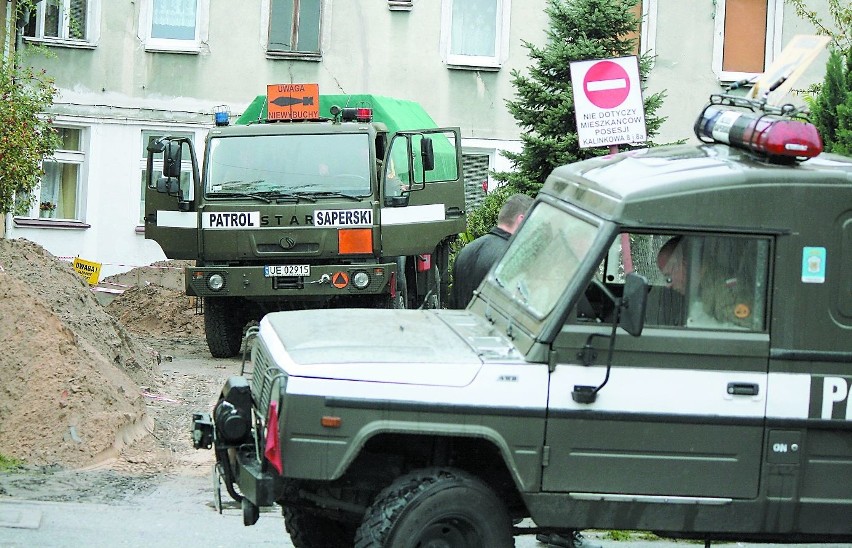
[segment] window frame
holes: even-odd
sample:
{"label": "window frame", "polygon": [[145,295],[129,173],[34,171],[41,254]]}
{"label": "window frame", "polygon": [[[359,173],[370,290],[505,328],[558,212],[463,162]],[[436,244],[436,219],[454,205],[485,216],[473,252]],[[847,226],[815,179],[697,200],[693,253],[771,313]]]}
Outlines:
{"label": "window frame", "polygon": [[30,20],[26,26],[34,22],[35,30],[34,35],[26,35],[22,37],[25,42],[36,43],[42,43],[46,45],[67,47],[86,48],[92,48],[97,45],[100,35],[100,22],[101,0],[86,0],[86,24],[83,38],[73,38],[69,36],[70,32],[69,8],[71,0],[59,0],[63,7],[62,12],[63,18],[62,35],[57,37],[45,36],[45,16],[46,2],[42,1],[35,5],[35,12],[30,14]]}
{"label": "window frame", "polygon": [[49,157],[43,158],[43,163],[53,163],[63,165],[77,165],[77,177],[75,195],[75,209],[73,217],[54,217],[42,218],[40,212],[40,207],[43,184],[43,177],[31,191],[33,199],[29,209],[22,217],[37,219],[41,218],[51,222],[85,222],[85,203],[89,150],[89,127],[62,123],[57,123],[52,126],[58,129],[70,129],[79,131],[79,150],[71,150],[59,148]]}
{"label": "window frame", "polygon": [[[713,58],[713,70],[722,84],[745,80],[749,80],[758,76],[763,72],[723,71],[723,58],[725,42],[725,26],[726,0],[715,0]],[[782,26],[785,0],[765,0],[767,4],[764,58],[764,71],[772,63],[781,50]]]}
{"label": "window frame", "polygon": [[154,5],[154,0],[143,0],[140,7],[139,33],[144,45],[145,51],[196,54],[201,52],[208,40],[210,0],[196,0],[195,35],[193,39],[156,38],[152,36]]}
{"label": "window frame", "polygon": [[464,55],[452,53],[453,9],[454,2],[463,0],[442,0],[441,11],[441,22],[440,45],[443,61],[450,68],[474,70],[499,70],[508,59],[509,47],[511,12],[511,0],[493,0],[496,5],[496,30],[493,56]]}
{"label": "window frame", "polygon": [[270,32],[272,21],[272,11],[273,3],[277,0],[262,0],[262,15],[261,20],[263,40],[267,58],[313,61],[321,61],[324,48],[324,37],[325,29],[330,28],[330,12],[328,0],[317,0],[319,8],[318,20],[319,24],[317,46],[317,51],[303,51],[293,50],[273,49],[271,45]]}

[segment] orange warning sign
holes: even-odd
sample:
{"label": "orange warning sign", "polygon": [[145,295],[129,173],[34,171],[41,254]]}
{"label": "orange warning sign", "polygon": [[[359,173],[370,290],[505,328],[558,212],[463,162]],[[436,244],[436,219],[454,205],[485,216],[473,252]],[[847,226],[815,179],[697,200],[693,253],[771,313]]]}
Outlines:
{"label": "orange warning sign", "polygon": [[302,120],[319,118],[319,95],[318,84],[275,84],[267,86],[267,120]]}
{"label": "orange warning sign", "polygon": [[345,272],[341,271],[333,274],[332,279],[332,285],[337,288],[341,289],[346,287],[349,282],[349,275]]}

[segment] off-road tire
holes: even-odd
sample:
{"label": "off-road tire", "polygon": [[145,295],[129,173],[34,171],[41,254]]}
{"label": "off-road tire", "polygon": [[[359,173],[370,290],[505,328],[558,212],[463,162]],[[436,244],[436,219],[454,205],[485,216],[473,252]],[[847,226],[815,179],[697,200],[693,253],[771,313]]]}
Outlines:
{"label": "off-road tire", "polygon": [[440,545],[455,548],[505,548],[514,546],[511,520],[504,505],[490,488],[477,478],[463,471],[443,468],[431,468],[414,472],[400,477],[380,493],[368,510],[355,536],[355,548],[408,548],[431,545],[429,541],[440,540]]}
{"label": "off-road tire", "polygon": [[205,335],[211,355],[215,358],[230,358],[238,355],[240,351],[244,327],[246,323],[243,304],[239,298],[205,297],[203,306],[204,314]]}
{"label": "off-road tire", "polygon": [[353,542],[355,525],[339,522],[302,509],[284,506],[282,510],[286,529],[295,548],[350,548]]}
{"label": "off-road tire", "polygon": [[388,308],[393,309],[404,309],[408,308],[408,293],[406,276],[404,270],[397,273],[397,278],[396,297],[388,297]]}

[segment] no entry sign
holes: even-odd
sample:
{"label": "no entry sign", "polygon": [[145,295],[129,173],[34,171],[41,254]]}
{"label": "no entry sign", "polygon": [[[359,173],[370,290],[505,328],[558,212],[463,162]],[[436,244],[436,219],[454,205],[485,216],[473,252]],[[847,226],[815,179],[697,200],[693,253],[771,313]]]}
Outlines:
{"label": "no entry sign", "polygon": [[626,143],[644,142],[647,138],[643,104],[639,79],[638,62],[635,56],[610,59],[575,62],[570,65],[579,143],[581,148],[597,146],[611,146]]}

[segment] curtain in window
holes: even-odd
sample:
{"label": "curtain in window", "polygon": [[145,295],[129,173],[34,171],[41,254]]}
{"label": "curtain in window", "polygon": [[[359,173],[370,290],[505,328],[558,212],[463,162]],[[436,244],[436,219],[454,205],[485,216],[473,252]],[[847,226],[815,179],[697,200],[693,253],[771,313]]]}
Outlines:
{"label": "curtain in window", "polygon": [[462,55],[492,57],[496,55],[495,48],[497,33],[497,4],[498,0],[457,0],[453,1],[452,14],[451,54]]}
{"label": "curtain in window", "polygon": [[156,38],[182,40],[194,40],[196,33],[196,0],[153,0],[153,7],[151,37]]}

